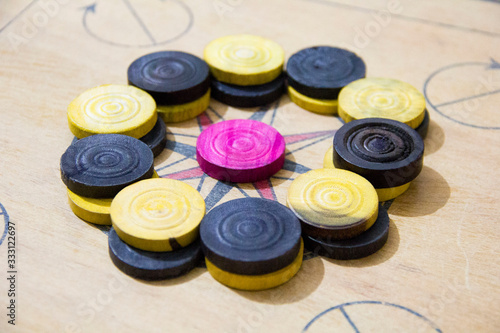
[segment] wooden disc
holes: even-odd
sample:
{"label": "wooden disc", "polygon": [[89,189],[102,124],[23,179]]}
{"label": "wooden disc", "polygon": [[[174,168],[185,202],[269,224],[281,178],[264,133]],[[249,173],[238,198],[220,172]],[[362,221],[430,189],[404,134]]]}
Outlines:
{"label": "wooden disc", "polygon": [[[75,215],[83,220],[94,224],[105,225],[111,225],[110,208],[113,198],[98,198],[100,199],[84,197],[77,194],[68,189],[67,189],[69,205]],[[152,178],[159,178],[159,177],[156,171],[154,171]]]}
{"label": "wooden disc", "polygon": [[323,163],[323,168],[335,168],[334,164],[333,163],[333,144],[327,151],[324,156]]}
{"label": "wooden disc", "polygon": [[203,172],[216,179],[232,182],[252,182],[267,179],[281,169],[284,163],[285,155],[285,141],[283,137],[276,129],[260,121],[238,119],[225,121],[214,124],[205,129],[197,139],[197,160]]}
{"label": "wooden disc", "polygon": [[415,129],[421,124],[424,118],[426,105],[425,98],[417,89],[408,83],[393,79],[385,78],[364,78],[351,83],[342,89],[338,97],[339,105],[338,111],[340,116],[346,123],[356,119],[373,118],[385,118],[400,121]]}
{"label": "wooden disc", "polygon": [[233,35],[219,38],[214,40],[207,45],[204,51],[204,58],[210,67],[211,72],[215,79],[219,81],[231,84],[244,86],[249,85],[258,85],[267,83],[277,78],[281,73],[283,69],[284,59],[284,52],[281,46],[274,42],[268,39],[251,35]]}
{"label": "wooden disc", "polygon": [[215,280],[229,287],[240,290],[255,291],[264,290],[276,287],[287,282],[296,275],[302,265],[303,255],[303,249],[304,247],[302,239],[301,241],[300,250],[294,261],[289,265],[276,271],[262,275],[244,275],[232,273],[223,270],[211,263],[209,259],[205,258],[206,265],[209,272]]}
{"label": "wooden disc", "polygon": [[171,123],[184,121],[192,119],[196,117],[202,113],[208,108],[210,101],[210,88],[202,97],[194,101],[185,104],[175,105],[158,105],[157,109],[159,117],[166,123]]}
{"label": "wooden disc", "polygon": [[177,51],[162,51],[145,55],[135,60],[129,67],[127,72],[129,84],[137,87],[149,93],[159,105],[175,105],[188,103],[198,99],[205,95],[210,86],[209,68],[205,61],[191,54]]}
{"label": "wooden disc", "polygon": [[388,188],[397,187],[409,183],[418,176],[423,166],[424,143],[418,133],[408,126],[398,121],[379,118],[368,118],[350,122],[342,126],[336,133],[333,140],[334,144],[333,160],[335,167],[352,171],[368,179],[375,188]]}
{"label": "wooden disc", "polygon": [[80,196],[67,189],[69,205],[75,215],[87,222],[102,225],[111,225],[110,209],[112,198],[103,198],[97,199]]}
{"label": "wooden disc", "polygon": [[329,100],[321,99],[317,99],[311,98],[299,93],[292,87],[288,85],[288,93],[290,98],[295,104],[304,109],[313,112],[321,114],[337,114],[338,101],[335,99]]}
{"label": "wooden disc", "polygon": [[365,77],[366,73],[366,66],[362,59],[354,53],[344,49],[327,46],[317,46],[301,50],[291,56],[288,61],[286,68],[288,76],[288,84],[301,94],[311,98],[317,99],[336,100],[341,89],[351,82]]}
{"label": "wooden disc", "polygon": [[113,226],[121,239],[128,244],[142,250],[158,252],[177,250],[190,244],[197,238],[199,225],[205,213],[205,202],[199,193],[189,185],[177,180],[159,178],[144,180],[126,188],[116,195],[111,205],[111,218]]}
{"label": "wooden disc", "polygon": [[274,272],[291,264],[299,253],[301,236],[301,229],[299,220],[288,208],[275,201],[258,198],[243,198],[229,201],[218,206],[210,211],[203,220],[200,227],[200,234],[203,251],[210,262],[226,272],[247,275],[260,275]]}
{"label": "wooden disc", "polygon": [[362,258],[373,254],[382,248],[388,239],[390,219],[385,208],[380,204],[378,211],[378,215],[377,219],[371,228],[359,235],[351,239],[339,240],[328,238],[317,238],[309,236],[304,237],[305,248],[316,254],[339,260],[349,260]]}
{"label": "wooden disc", "polygon": [[285,75],[281,75],[272,81],[261,85],[244,86],[228,84],[214,79],[211,80],[212,93],[212,97],[217,100],[230,106],[246,108],[261,106],[271,103],[278,99],[283,95],[285,83]]}
{"label": "wooden disc", "polygon": [[[389,188],[375,188],[378,196],[379,202],[382,202],[394,199],[405,192],[409,187],[411,183],[407,183],[400,186]],[[333,161],[333,144],[325,154],[323,162],[323,168],[335,168]]]}
{"label": "wooden disc", "polygon": [[154,172],[153,163],[153,154],[147,145],[137,139],[128,136],[115,134],[100,134],[84,138],[69,146],[61,158],[60,167],[62,180],[71,191],[82,196],[92,198],[112,198],[121,190],[131,184],[143,179],[151,178]]}
{"label": "wooden disc", "polygon": [[142,137],[152,130],[157,120],[156,104],[153,98],[147,93],[142,90],[135,87],[123,85],[109,84],[111,85],[102,85],[88,90],[80,95],[69,104],[67,116],[70,130],[77,138],[82,138],[96,134],[122,134],[138,138]]}
{"label": "wooden disc", "polygon": [[345,239],[355,237],[370,228],[377,218],[378,204],[378,199],[376,191],[370,183],[362,177],[349,171],[337,169],[317,169],[298,176],[290,185],[287,197],[287,205],[301,221],[304,234],[315,237],[328,237],[334,239]]}
{"label": "wooden disc", "polygon": [[146,144],[150,148],[153,153],[154,157],[158,156],[164,149],[167,141],[167,137],[166,126],[164,121],[159,117],[153,129],[144,136],[139,139]]}
{"label": "wooden disc", "polygon": [[193,269],[203,258],[199,240],[196,241],[184,248],[169,252],[153,252],[140,250],[127,244],[120,239],[115,230],[112,227],[108,235],[108,242],[109,254],[116,267],[126,274],[135,278],[146,280],[160,280],[178,277],[187,273]]}
{"label": "wooden disc", "polygon": [[425,139],[427,135],[430,122],[430,116],[428,111],[426,108],[424,118],[421,124],[416,128],[415,129],[422,139]]}

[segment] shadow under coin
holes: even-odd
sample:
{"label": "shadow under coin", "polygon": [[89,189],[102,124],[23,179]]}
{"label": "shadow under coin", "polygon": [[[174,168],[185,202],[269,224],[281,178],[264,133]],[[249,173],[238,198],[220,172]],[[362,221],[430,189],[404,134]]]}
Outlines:
{"label": "shadow under coin", "polygon": [[351,260],[338,260],[325,257],[321,257],[326,261],[340,266],[347,267],[368,267],[378,265],[390,259],[397,251],[399,247],[400,239],[398,229],[394,221],[390,220],[389,229],[389,233],[387,241],[383,247],[375,253],[364,258]]}
{"label": "shadow under coin", "polygon": [[280,286],[271,289],[260,291],[245,291],[235,290],[236,293],[252,301],[276,305],[293,303],[301,300],[305,298],[317,289],[317,288],[322,282],[324,274],[324,265],[322,260],[318,258],[308,260],[304,261],[300,270],[291,280]]}
{"label": "shadow under coin", "polygon": [[435,121],[431,120],[426,138],[424,139],[425,149],[424,156],[429,155],[439,150],[443,145],[445,141],[445,135],[444,131],[441,126],[438,125]]}
{"label": "shadow under coin", "polygon": [[391,215],[410,217],[424,216],[434,213],[445,205],[449,199],[451,194],[451,190],[449,185],[445,179],[436,171],[428,166],[424,166],[420,174],[411,184],[408,190],[403,194],[394,200],[389,211]]}
{"label": "shadow under coin", "polygon": [[188,273],[181,276],[169,279],[153,281],[138,279],[133,278],[135,280],[142,283],[157,286],[162,286],[166,287],[178,285],[189,282],[190,281],[198,277],[204,273],[208,271],[207,270],[203,268],[195,268],[189,272]]}

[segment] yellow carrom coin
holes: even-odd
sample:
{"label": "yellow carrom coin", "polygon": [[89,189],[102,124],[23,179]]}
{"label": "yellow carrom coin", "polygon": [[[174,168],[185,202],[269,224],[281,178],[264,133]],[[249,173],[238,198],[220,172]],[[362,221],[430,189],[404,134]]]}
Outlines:
{"label": "yellow carrom coin", "polygon": [[204,51],[204,58],[210,68],[212,75],[219,81],[231,84],[246,86],[249,85],[260,85],[271,81],[278,77],[283,70],[284,60],[284,51],[280,45],[268,39],[262,37],[250,35],[232,35],[219,38],[214,40],[207,45]]}
{"label": "yellow carrom coin", "polygon": [[[382,202],[394,199],[404,193],[410,186],[411,182],[399,186],[388,188],[375,188],[378,196],[379,202]],[[323,168],[327,168],[334,169],[335,167],[333,161],[333,144],[324,155],[323,164]]]}
{"label": "yellow carrom coin", "polygon": [[[90,198],[81,196],[67,189],[69,204],[74,214],[83,220],[91,223],[103,225],[111,225],[110,208],[113,198]],[[152,177],[153,178],[159,178],[159,176],[155,170]]]}
{"label": "yellow carrom coin", "polygon": [[333,161],[333,144],[327,151],[325,155],[324,154],[323,164],[323,168],[329,168],[331,169],[335,168]]}
{"label": "yellow carrom coin", "polygon": [[395,79],[385,78],[364,78],[355,81],[347,85],[340,91],[338,99],[338,114],[346,123],[356,119],[373,118],[385,118],[400,121],[415,129],[422,123],[425,115],[426,104],[424,95],[410,84]]}
{"label": "yellow carrom coin", "polygon": [[199,225],[205,214],[205,203],[201,195],[189,185],[177,180],[159,178],[144,180],[131,185],[120,191],[112,201],[110,213],[113,226],[120,238],[128,244],[139,249],[157,252],[172,251],[191,244],[198,236]]}
{"label": "yellow carrom coin", "polygon": [[122,134],[137,138],[141,138],[152,130],[157,120],[156,104],[153,98],[146,92],[133,86],[110,84],[99,86],[88,90],[82,93],[69,104],[67,114],[69,126],[72,133],[79,139],[96,134]]}
{"label": "yellow carrom coin", "polygon": [[338,102],[337,100],[315,99],[304,95],[298,92],[292,87],[288,85],[288,93],[290,98],[295,104],[304,109],[315,113],[324,114],[337,114]]}
{"label": "yellow carrom coin", "polygon": [[67,189],[69,204],[74,214],[83,220],[91,223],[103,225],[111,225],[110,210],[111,203],[113,199],[111,198],[90,198],[81,196],[74,193],[71,190]]}
{"label": "yellow carrom coin", "polygon": [[378,196],[373,186],[364,178],[350,171],[338,169],[327,169],[323,168],[310,171],[297,177],[290,185],[287,197],[287,205],[301,221],[303,233],[309,236],[334,239],[346,239],[354,237],[369,229],[376,220],[378,213]]}
{"label": "yellow carrom coin", "polygon": [[210,101],[210,88],[202,97],[194,101],[183,104],[175,105],[157,105],[158,116],[166,123],[179,122],[192,119],[196,117],[207,109],[209,105]]}
{"label": "yellow carrom coin", "polygon": [[299,270],[302,264],[304,247],[303,241],[301,240],[300,250],[297,256],[291,264],[274,272],[269,273],[262,275],[243,275],[231,273],[220,269],[212,263],[205,257],[205,261],[207,269],[214,279],[227,286],[235,289],[251,291],[265,290],[279,286],[287,282],[295,276]]}

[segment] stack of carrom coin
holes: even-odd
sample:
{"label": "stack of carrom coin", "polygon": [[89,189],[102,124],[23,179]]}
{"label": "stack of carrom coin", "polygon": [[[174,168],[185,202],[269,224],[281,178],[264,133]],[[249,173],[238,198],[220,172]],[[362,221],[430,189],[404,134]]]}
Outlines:
{"label": "stack of carrom coin", "polygon": [[374,253],[384,246],[388,236],[389,226],[389,219],[386,211],[378,202],[377,194],[373,186],[364,178],[352,172],[338,169],[316,169],[301,175],[294,180],[289,188],[287,198],[287,205],[301,222],[303,235],[306,248],[318,254],[337,259],[355,259],[364,257]]}
{"label": "stack of carrom coin", "polygon": [[163,51],[145,55],[135,60],[129,67],[127,72],[129,84],[144,90],[150,94],[157,103],[158,115],[166,122],[180,122],[194,118],[203,112],[208,108],[210,100],[210,85],[209,68],[203,60],[191,54],[177,51]]}
{"label": "stack of carrom coin", "polygon": [[204,57],[209,66],[213,77],[211,82],[212,96],[217,100],[231,106],[248,108],[268,104],[280,98],[284,90],[285,78],[283,74],[284,52],[281,46],[271,40],[257,36],[249,35],[234,35],[219,38],[209,43],[205,48]]}
{"label": "stack of carrom coin", "polygon": [[288,93],[292,101],[299,106],[309,111],[322,114],[336,114],[338,102],[337,100],[340,90],[351,82],[365,77],[366,73],[366,66],[362,59],[354,53],[344,49],[328,46],[318,46],[304,49],[292,55],[289,59],[286,67],[288,83]]}

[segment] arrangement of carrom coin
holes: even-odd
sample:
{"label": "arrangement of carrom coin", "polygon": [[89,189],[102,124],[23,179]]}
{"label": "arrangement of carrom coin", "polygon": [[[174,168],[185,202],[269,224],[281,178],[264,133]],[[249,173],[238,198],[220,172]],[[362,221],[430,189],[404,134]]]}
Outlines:
{"label": "arrangement of carrom coin", "polygon": [[[0,134],[0,260],[4,276],[0,283],[4,310],[0,332],[23,331],[100,332],[118,331],[229,332],[500,332],[498,234],[496,228],[500,183],[495,174],[500,143],[498,109],[500,101],[499,1],[377,1],[305,0],[243,1],[239,0],[105,1],[3,1],[0,24],[2,103]],[[268,250],[257,249],[245,262],[243,234],[246,239],[282,235]],[[203,232],[228,235],[227,231],[212,228],[234,222],[234,242],[210,244]],[[144,183],[161,180],[163,190],[147,192]],[[285,225],[295,231],[269,232],[268,227]]]}

